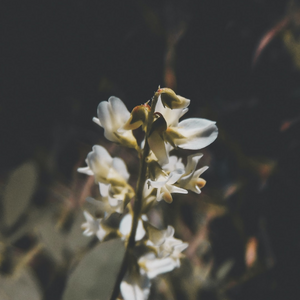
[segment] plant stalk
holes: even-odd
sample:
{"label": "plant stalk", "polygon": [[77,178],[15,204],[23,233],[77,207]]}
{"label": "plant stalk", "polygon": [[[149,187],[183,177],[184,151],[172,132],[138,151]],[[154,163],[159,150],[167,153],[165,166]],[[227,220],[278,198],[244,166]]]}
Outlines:
{"label": "plant stalk", "polygon": [[119,274],[118,274],[112,294],[110,300],[114,300],[118,297],[120,290],[120,285],[125,275],[128,268],[128,261],[130,261],[129,257],[132,251],[135,246],[135,237],[138,223],[141,213],[142,208],[143,192],[144,187],[146,180],[147,169],[148,165],[147,164],[146,159],[149,155],[150,149],[147,139],[153,122],[155,109],[159,94],[159,92],[156,92],[153,98],[151,105],[151,110],[148,117],[147,126],[147,131],[145,137],[145,143],[144,147],[139,171],[139,175],[136,188],[136,194],[133,211],[133,217],[131,230],[127,245],[126,250],[120,270]]}

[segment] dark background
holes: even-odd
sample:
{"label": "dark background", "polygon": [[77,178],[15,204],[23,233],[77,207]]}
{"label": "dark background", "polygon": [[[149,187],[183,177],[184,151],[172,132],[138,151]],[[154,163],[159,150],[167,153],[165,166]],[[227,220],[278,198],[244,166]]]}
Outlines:
{"label": "dark background", "polygon": [[[129,1],[54,1],[5,1],[1,6],[1,19],[3,26],[1,37],[1,91],[0,114],[1,152],[0,158],[1,174],[3,178],[14,168],[29,158],[39,157],[41,153],[49,153],[54,156],[55,172],[50,176],[59,176],[63,182],[69,182],[81,146],[95,143],[99,129],[91,122],[99,102],[113,95],[120,97],[129,109],[150,99],[159,85],[172,87],[179,94],[191,99],[190,114],[216,120],[220,131],[220,138],[210,149],[213,157],[210,190],[217,190],[238,180],[244,183],[242,191],[226,200],[229,213],[224,217],[212,221],[210,229],[214,256],[221,262],[232,255],[236,258],[243,249],[244,242],[240,242],[236,235],[227,233],[238,231],[230,216],[237,213],[243,221],[243,237],[255,236],[264,244],[260,224],[262,219],[266,224],[268,239],[274,261],[273,266],[245,281],[241,280],[236,287],[228,290],[227,298],[234,299],[297,299],[299,274],[299,191],[300,75],[297,59],[299,34],[298,2],[291,1],[252,0]],[[289,19],[288,25],[278,31],[260,54],[257,62],[253,64],[254,54],[262,37],[285,17]],[[232,276],[236,278],[242,278],[245,267],[242,261]],[[294,52],[290,51],[286,38],[289,33],[295,38]],[[270,161],[277,166],[269,172],[264,173],[260,164],[267,165]],[[201,299],[217,299],[213,291],[203,292]],[[262,245],[259,253],[264,260],[269,254]],[[250,161],[253,157],[259,166],[254,172]],[[228,244],[227,250],[221,247]]]}

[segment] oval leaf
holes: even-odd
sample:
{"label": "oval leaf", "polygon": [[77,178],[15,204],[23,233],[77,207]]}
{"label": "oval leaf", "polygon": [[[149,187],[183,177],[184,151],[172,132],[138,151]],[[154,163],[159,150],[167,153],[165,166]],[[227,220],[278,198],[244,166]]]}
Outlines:
{"label": "oval leaf", "polygon": [[24,268],[17,276],[10,277],[0,276],[0,299],[11,300],[17,299],[28,300],[42,300],[42,295],[35,276],[34,276],[32,271],[28,268]]}
{"label": "oval leaf", "polygon": [[20,166],[15,170],[12,173],[9,178],[5,188],[3,200],[3,219],[5,226],[11,227],[18,219],[22,214],[27,207],[35,191],[37,184],[38,172],[37,167],[35,163],[31,161],[32,162],[27,162]]}
{"label": "oval leaf", "polygon": [[125,252],[125,248],[122,241],[119,238],[100,244],[91,250],[82,260],[70,276],[62,300],[106,300],[110,298]]}

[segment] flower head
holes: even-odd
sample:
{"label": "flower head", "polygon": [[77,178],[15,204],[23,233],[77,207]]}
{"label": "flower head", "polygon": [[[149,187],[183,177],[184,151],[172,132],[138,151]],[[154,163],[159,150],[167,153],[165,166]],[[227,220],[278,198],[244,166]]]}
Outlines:
{"label": "flower head", "polygon": [[130,118],[130,114],[125,105],[118,97],[112,96],[106,101],[102,101],[98,106],[97,113],[99,118],[93,118],[94,122],[104,128],[104,136],[109,140],[113,142],[117,142],[129,147],[134,148],[138,148],[136,140],[133,135],[131,130],[123,130],[122,128],[128,120]]}
{"label": "flower head", "polygon": [[[168,153],[166,149],[166,142],[170,144],[174,147],[178,147],[183,149],[196,150],[202,149],[212,143],[217,138],[218,130],[214,122],[206,119],[194,118],[187,119],[179,122],[179,119],[189,110],[185,107],[176,109],[171,109],[164,107],[160,98],[159,97],[155,110],[159,115],[161,119],[160,124],[166,124],[165,128],[159,127],[158,131],[155,127],[149,136],[148,141],[151,149],[157,158],[159,163],[163,165],[168,163]],[[155,125],[156,120],[153,125]]]}
{"label": "flower head", "polygon": [[101,242],[108,233],[108,231],[103,227],[101,223],[102,219],[96,219],[90,214],[86,211],[84,211],[84,216],[86,220],[86,222],[81,225],[82,229],[84,229],[83,235],[89,236],[96,235]]}

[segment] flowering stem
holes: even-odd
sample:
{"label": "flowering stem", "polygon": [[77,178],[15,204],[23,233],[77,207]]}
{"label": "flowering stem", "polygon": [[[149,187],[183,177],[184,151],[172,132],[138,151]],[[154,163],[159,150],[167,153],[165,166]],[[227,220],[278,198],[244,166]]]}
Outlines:
{"label": "flowering stem", "polygon": [[131,230],[122,264],[111,296],[110,300],[115,300],[118,296],[121,282],[126,274],[128,263],[129,258],[135,245],[135,237],[139,218],[141,214],[142,207],[143,193],[143,189],[145,184],[147,171],[147,164],[146,159],[149,155],[150,149],[147,139],[149,132],[150,132],[153,121],[155,109],[159,94],[157,91],[154,96],[152,101],[151,110],[148,117],[147,128],[145,139],[145,143],[143,151],[137,184],[136,189],[136,195],[134,204],[132,225]]}

